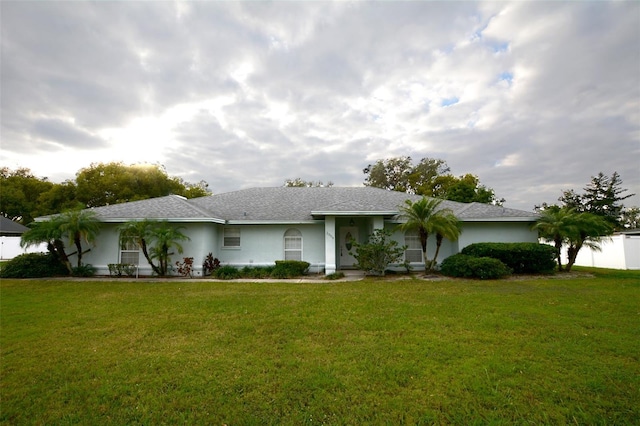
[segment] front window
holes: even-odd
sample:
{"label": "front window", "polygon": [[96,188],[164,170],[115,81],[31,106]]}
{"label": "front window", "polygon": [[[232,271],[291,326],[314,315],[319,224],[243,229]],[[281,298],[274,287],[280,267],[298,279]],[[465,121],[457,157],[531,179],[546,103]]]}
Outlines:
{"label": "front window", "polygon": [[120,253],[120,264],[129,264],[138,265],[139,263],[140,248],[137,242],[133,241],[127,241],[122,243]]}
{"label": "front window", "polygon": [[301,232],[297,229],[292,228],[286,231],[284,235],[284,250],[285,260],[302,260],[302,236]]}
{"label": "front window", "polygon": [[411,263],[422,263],[423,260],[422,257],[423,254],[419,235],[417,231],[407,231],[405,234],[405,243],[406,247],[405,254],[405,260]]}
{"label": "front window", "polygon": [[240,247],[241,239],[241,234],[239,228],[225,228],[224,230],[223,243],[223,247]]}

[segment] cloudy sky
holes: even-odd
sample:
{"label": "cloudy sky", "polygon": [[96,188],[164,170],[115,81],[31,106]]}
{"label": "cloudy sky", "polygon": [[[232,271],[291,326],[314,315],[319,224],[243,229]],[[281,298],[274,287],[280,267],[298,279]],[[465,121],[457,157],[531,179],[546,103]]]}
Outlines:
{"label": "cloudy sky", "polygon": [[[424,157],[445,159],[454,175],[475,174],[511,207],[529,210],[541,202],[555,202],[563,189],[581,190],[594,174],[620,172],[626,189],[640,194],[640,2],[205,2],[1,2],[1,166],[30,168],[34,174],[60,183],[93,162],[160,163],[169,174],[193,182],[206,180],[215,194],[255,186],[281,186],[286,178],[331,181],[337,186],[358,186],[364,184],[363,168],[379,159],[408,155],[416,161]],[[625,205],[640,205],[640,195],[625,201]]]}

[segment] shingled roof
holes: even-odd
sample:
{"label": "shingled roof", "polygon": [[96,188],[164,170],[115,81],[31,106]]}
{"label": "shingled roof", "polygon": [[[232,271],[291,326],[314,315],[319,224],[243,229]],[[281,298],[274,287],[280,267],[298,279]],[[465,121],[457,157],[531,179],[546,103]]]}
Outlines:
{"label": "shingled roof", "polygon": [[0,235],[7,236],[18,236],[30,229],[23,225],[13,221],[10,219],[0,215]]}
{"label": "shingled roof", "polygon": [[[326,215],[380,215],[391,217],[398,214],[398,207],[408,199],[416,202],[421,196],[369,187],[298,188],[294,187],[268,187],[247,189],[192,199],[187,199],[175,195],[96,208],[92,209],[102,221],[115,222],[146,218],[188,222],[199,221],[223,223],[232,222],[285,222],[308,221],[321,219]],[[461,203],[444,200],[441,206],[452,210],[457,217],[464,221],[493,221],[497,220],[522,221],[533,221],[536,217],[535,213],[478,203]]]}

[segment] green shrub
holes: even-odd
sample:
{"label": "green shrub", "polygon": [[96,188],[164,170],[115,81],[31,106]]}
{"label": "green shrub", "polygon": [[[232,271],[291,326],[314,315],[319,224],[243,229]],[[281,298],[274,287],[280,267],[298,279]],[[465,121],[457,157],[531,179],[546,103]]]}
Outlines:
{"label": "green shrub", "polygon": [[468,246],[464,247],[461,253],[467,255],[477,257],[490,257],[501,261],[516,273],[552,273],[556,265],[555,261],[556,255],[554,247],[546,244],[530,243],[476,243]]}
{"label": "green shrub", "polygon": [[132,264],[123,264],[117,263],[119,264],[108,264],[109,274],[113,277],[121,277],[125,275],[131,277],[135,275],[136,269],[136,265]]}
{"label": "green shrub", "polygon": [[345,275],[344,273],[339,271],[340,272],[335,272],[327,275],[324,277],[328,280],[335,280],[340,279],[345,277]]}
{"label": "green shrub", "polygon": [[212,272],[212,276],[219,279],[235,279],[240,278],[241,275],[238,269],[230,265],[226,265],[220,267]]}
{"label": "green shrub", "polygon": [[255,267],[245,266],[240,272],[241,278],[262,279],[269,278],[274,268],[273,266],[259,267]]}
{"label": "green shrub", "polygon": [[298,277],[306,274],[309,268],[310,264],[309,262],[293,260],[277,260],[273,269],[271,273],[271,277],[274,278],[282,279]]}
{"label": "green shrub", "polygon": [[462,254],[456,254],[444,259],[441,265],[441,271],[444,275],[456,277],[468,278],[491,279],[501,278],[509,275],[512,271],[504,263],[497,259],[488,257],[475,257]]}
{"label": "green shrub", "polygon": [[95,275],[96,270],[95,266],[94,268],[91,264],[86,264],[78,267],[74,267],[72,275],[76,277],[91,277]]}
{"label": "green shrub", "polygon": [[34,278],[58,276],[64,276],[69,274],[66,267],[59,262],[54,256],[49,253],[28,253],[17,256],[4,264],[0,273],[0,278]]}

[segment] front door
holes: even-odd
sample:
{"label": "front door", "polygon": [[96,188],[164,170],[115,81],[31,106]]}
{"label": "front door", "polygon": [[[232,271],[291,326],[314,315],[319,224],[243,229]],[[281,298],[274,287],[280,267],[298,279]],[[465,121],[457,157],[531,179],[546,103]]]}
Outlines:
{"label": "front door", "polygon": [[338,247],[340,258],[340,268],[348,267],[352,267],[356,262],[355,258],[350,252],[355,252],[355,247],[353,246],[353,242],[358,240],[358,228],[350,226],[348,227],[341,227],[340,232],[339,249]]}

